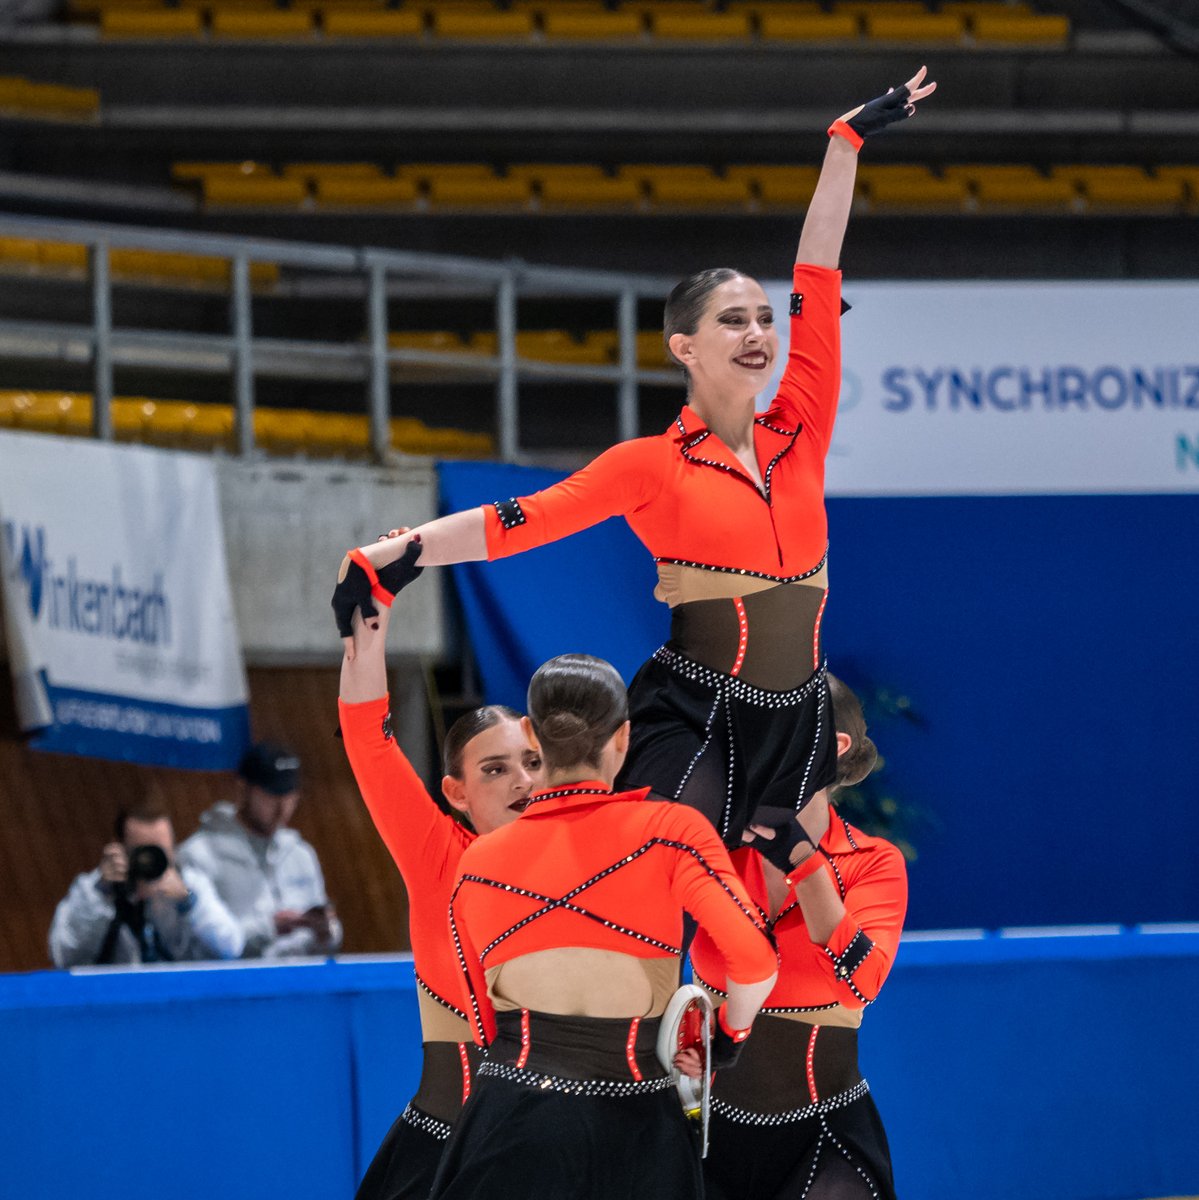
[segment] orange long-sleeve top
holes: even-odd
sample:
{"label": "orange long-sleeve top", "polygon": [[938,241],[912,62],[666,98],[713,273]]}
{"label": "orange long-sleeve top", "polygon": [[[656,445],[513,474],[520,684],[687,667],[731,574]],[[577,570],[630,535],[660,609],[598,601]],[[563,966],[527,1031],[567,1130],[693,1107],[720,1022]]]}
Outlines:
{"label": "orange long-sleeve top", "polygon": [[[779,978],[761,1011],[766,1014],[811,1012],[838,1007],[861,1010],[878,996],[895,958],[907,905],[907,874],[902,852],[886,840],[864,834],[832,811],[829,828],[820,843],[821,869],[830,874],[841,896],[846,913],[825,944],[811,940],[794,888],[790,888],[778,913],[767,920],[768,900],[761,856],[752,849],[739,849],[732,853],[733,863],[776,941],[780,958]],[[719,953],[702,929],[693,942],[690,955],[697,979],[714,991],[721,991]]]}
{"label": "orange long-sleeve top", "polygon": [[657,562],[760,577],[777,583],[794,582],[814,574],[822,564],[827,546],[827,519],[824,504],[824,461],[832,435],[840,384],[840,271],[799,263],[795,267],[788,363],[771,407],[754,420],[754,444],[764,486],[761,492],[735,456],[687,405],[665,434],[620,442],[564,481],[533,495],[484,506],[487,558],[500,558],[558,540],[612,516],[623,515]]}
{"label": "orange long-sleeve top", "polygon": [[536,792],[519,819],[472,845],[462,857],[450,910],[450,923],[467,980],[476,1039],[487,1043],[494,1035],[494,1010],[489,999],[485,971],[522,955],[565,946],[614,951],[643,959],[677,959],[681,952],[682,910],[686,909],[709,934],[713,950],[712,968],[720,979],[753,984],[769,977],[776,969],[776,953],[764,933],[764,924],[710,822],[686,806],[647,800],[648,789],[614,794],[601,782],[592,781]]}
{"label": "orange long-sleeve top", "polygon": [[[440,809],[395,741],[390,729],[388,697],[357,703],[338,702],[343,741],[356,780],[375,825],[403,877],[408,894],[410,939],[418,985],[429,997],[463,1021],[467,1020],[467,998],[461,970],[449,933],[448,907],[461,858],[477,836]],[[423,1040],[463,1040],[425,1036]],[[465,1027],[461,1037],[470,1040]]]}

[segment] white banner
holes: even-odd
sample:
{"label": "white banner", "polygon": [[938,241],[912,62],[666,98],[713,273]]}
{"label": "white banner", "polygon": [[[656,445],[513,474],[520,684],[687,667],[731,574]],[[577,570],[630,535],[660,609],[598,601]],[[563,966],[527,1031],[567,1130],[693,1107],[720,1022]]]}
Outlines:
{"label": "white banner", "polygon": [[[843,379],[839,414],[828,462],[827,493],[844,496],[1048,493],[1150,493],[1199,491],[1199,285],[1192,283],[857,283],[848,280],[843,289],[852,309],[843,319]],[[777,315],[788,313],[790,283],[766,285]],[[784,315],[778,324],[785,348],[788,325]]]}
{"label": "white banner", "polygon": [[212,461],[195,455],[27,434],[0,433],[0,518],[6,627],[21,719],[39,748],[154,764],[214,769],[234,767],[248,740],[247,691],[231,597]]}

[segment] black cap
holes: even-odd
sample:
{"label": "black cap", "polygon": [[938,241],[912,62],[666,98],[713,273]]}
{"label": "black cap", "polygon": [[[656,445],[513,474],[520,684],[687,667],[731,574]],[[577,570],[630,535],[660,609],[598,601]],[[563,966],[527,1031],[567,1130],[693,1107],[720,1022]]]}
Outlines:
{"label": "black cap", "polygon": [[277,743],[261,742],[252,746],[243,757],[238,768],[238,774],[250,785],[261,788],[275,795],[283,795],[298,790],[300,781],[300,760],[293,750]]}

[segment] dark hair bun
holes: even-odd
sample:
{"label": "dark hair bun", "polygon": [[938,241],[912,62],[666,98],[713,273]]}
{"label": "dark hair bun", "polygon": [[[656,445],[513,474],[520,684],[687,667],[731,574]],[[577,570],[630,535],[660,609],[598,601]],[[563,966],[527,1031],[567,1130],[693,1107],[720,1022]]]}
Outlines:
{"label": "dark hair bun", "polygon": [[863,733],[837,761],[837,786],[852,786],[864,780],[873,770],[878,758],[877,749],[871,738]]}
{"label": "dark hair bun", "polygon": [[567,741],[586,733],[589,727],[587,721],[576,713],[560,711],[551,714],[544,719],[540,726],[540,735],[543,740],[557,742]]}

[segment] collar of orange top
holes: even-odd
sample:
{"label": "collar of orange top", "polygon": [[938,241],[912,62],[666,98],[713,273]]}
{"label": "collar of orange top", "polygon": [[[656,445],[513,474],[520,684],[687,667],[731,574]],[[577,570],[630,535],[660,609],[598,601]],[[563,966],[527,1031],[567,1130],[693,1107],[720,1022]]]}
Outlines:
{"label": "collar of orange top", "polygon": [[642,800],[648,796],[650,789],[646,788],[622,792],[615,792],[600,780],[587,780],[535,791],[530,797],[528,805],[522,813],[521,817],[555,813],[567,808],[589,805],[609,800]]}
{"label": "collar of orange top", "polygon": [[[764,432],[791,439],[798,433],[798,429],[794,428],[779,406],[773,404],[770,408],[756,415],[754,419],[760,433]],[[699,416],[689,405],[685,404],[674,422],[673,431],[676,440],[686,443],[711,432]]]}

